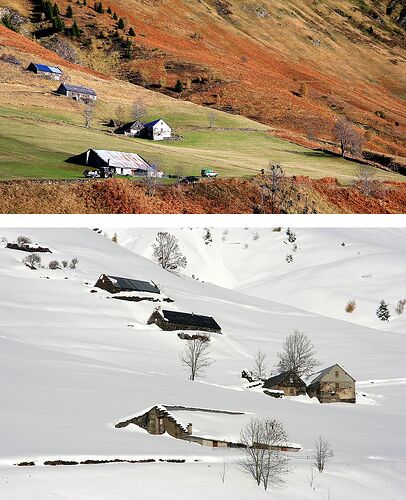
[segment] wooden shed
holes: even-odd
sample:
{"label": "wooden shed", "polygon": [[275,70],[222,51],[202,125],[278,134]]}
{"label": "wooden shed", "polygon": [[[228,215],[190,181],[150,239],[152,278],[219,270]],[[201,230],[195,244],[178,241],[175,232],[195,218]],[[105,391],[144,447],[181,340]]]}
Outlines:
{"label": "wooden shed", "polygon": [[266,380],[263,385],[263,389],[269,389],[277,391],[283,391],[286,396],[291,396],[306,395],[306,383],[296,374],[292,371],[286,371],[281,373]]}
{"label": "wooden shed", "polygon": [[124,134],[125,136],[134,137],[140,137],[143,130],[145,126],[141,121],[132,121],[118,127],[115,131],[116,134]]}
{"label": "wooden shed", "polygon": [[355,403],[356,401],[355,379],[350,375],[337,363],[310,376],[307,380],[307,392],[310,397],[317,397],[321,403],[331,403],[338,402]]}
{"label": "wooden shed", "polygon": [[213,317],[200,315],[192,313],[187,313],[175,311],[163,310],[161,311],[157,309],[151,315],[147,322],[149,324],[155,324],[163,330],[169,331],[178,330],[195,330],[221,333],[221,328]]}

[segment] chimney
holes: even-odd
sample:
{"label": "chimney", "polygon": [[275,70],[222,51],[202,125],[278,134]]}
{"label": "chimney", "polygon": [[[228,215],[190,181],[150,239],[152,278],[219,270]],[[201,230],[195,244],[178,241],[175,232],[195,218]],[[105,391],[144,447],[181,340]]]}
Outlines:
{"label": "chimney", "polygon": [[192,435],[192,423],[189,423],[187,426],[187,433],[188,435]]}

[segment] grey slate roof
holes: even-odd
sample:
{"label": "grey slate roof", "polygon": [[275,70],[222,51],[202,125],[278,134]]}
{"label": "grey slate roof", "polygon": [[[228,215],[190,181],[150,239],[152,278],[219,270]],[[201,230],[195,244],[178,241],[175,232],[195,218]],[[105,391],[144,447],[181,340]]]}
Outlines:
{"label": "grey slate roof", "polygon": [[275,376],[268,378],[265,382],[267,388],[269,388],[277,385],[285,379],[290,373],[289,371],[285,371]]}
{"label": "grey slate roof", "polygon": [[62,83],[58,89],[58,91],[63,88],[69,91],[84,94],[96,96],[97,95],[95,91],[93,89],[85,87],[74,85],[73,85],[66,83]]}
{"label": "grey slate roof", "polygon": [[213,317],[181,312],[165,310],[162,311],[163,318],[172,323],[187,325],[198,327],[202,327],[217,330],[221,330],[221,328],[218,324]]}
{"label": "grey slate roof", "polygon": [[138,280],[126,278],[119,277],[108,275],[108,278],[113,281],[114,285],[124,290],[131,290],[141,292],[157,293],[159,294],[160,292],[159,288],[155,285],[149,282]]}

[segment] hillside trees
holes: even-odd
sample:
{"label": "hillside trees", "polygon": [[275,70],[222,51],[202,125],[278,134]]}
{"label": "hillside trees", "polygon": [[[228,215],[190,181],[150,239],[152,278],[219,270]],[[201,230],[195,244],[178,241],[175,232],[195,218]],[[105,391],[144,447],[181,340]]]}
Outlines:
{"label": "hillside trees", "polygon": [[170,271],[177,271],[186,267],[187,263],[187,260],[180,250],[177,238],[173,235],[167,232],[158,232],[155,243],[152,245],[153,249],[153,253],[152,258],[164,269]]}
{"label": "hillside trees", "polygon": [[38,269],[41,265],[41,258],[38,254],[34,253],[31,253],[22,260],[23,263],[28,267],[33,270],[34,270]]}
{"label": "hillside trees", "polygon": [[196,377],[204,374],[206,368],[215,362],[209,358],[209,340],[201,338],[188,339],[184,349],[180,356],[181,362],[188,372],[190,380],[194,381]]}
{"label": "hillside trees", "polygon": [[313,345],[309,338],[302,332],[295,330],[293,334],[288,335],[283,346],[282,352],[277,354],[279,358],[279,362],[277,366],[281,372],[286,371],[292,371],[300,377],[310,375],[320,363],[316,358],[316,353]]}
{"label": "hillside trees", "polygon": [[352,123],[346,118],[340,118],[334,125],[333,130],[333,134],[335,138],[339,143],[341,152],[341,156],[344,157],[346,153],[350,153],[354,155],[360,155],[362,151],[362,144],[363,140],[361,135],[357,132]]}
{"label": "hillside trees", "polygon": [[259,487],[261,484],[266,491],[269,486],[281,486],[284,482],[283,476],[289,472],[289,465],[288,459],[285,453],[278,451],[275,447],[282,446],[287,443],[288,438],[287,434],[281,422],[275,420],[254,418],[247,424],[241,432],[240,439],[241,443],[245,445],[244,451],[244,455],[241,461],[241,466],[246,473],[253,478]]}

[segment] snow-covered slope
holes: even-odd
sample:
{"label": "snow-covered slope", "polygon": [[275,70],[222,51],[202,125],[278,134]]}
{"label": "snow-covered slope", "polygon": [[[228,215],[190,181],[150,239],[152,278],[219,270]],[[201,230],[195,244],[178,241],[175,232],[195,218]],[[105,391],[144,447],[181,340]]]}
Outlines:
{"label": "snow-covered slope", "polygon": [[[289,243],[286,233],[287,228],[269,229],[210,229],[212,242],[207,244],[204,238],[208,229],[198,228],[170,229],[179,240],[181,248],[188,259],[187,274],[191,276],[252,295],[294,305],[310,311],[376,328],[406,330],[406,314],[400,317],[394,312],[398,299],[406,299],[405,273],[406,269],[406,232],[395,229],[292,229],[297,241]],[[139,254],[151,258],[153,242],[158,229],[122,229],[117,231],[119,243]],[[383,324],[375,314],[382,298],[387,302],[391,310],[391,321]],[[351,315],[344,310],[349,300],[356,300],[356,309]],[[292,255],[292,262],[285,261],[288,255]]]}
{"label": "snow-covered slope", "polygon": [[[405,329],[385,331],[317,314],[298,299],[295,306],[279,303],[277,290],[268,294],[275,270],[284,263],[269,252],[269,275],[251,252],[251,282],[265,287],[255,296],[166,272],[151,261],[88,229],[3,229],[0,234],[12,242],[21,233],[53,251],[43,255],[43,261],[79,258],[78,269],[31,270],[21,262],[25,252],[0,248],[0,499],[44,499],[57,497],[73,499],[185,498],[264,498],[268,496],[247,479],[237,466],[238,450],[217,451],[164,436],[153,436],[140,429],[114,429],[115,422],[158,403],[238,411],[281,419],[289,434],[289,439],[302,445],[304,451],[292,457],[293,470],[284,489],[268,495],[277,498],[328,498],[358,498],[362,499],[403,498],[406,467],[403,426],[406,414],[404,397],[406,341]],[[274,365],[284,338],[296,328],[309,335],[324,366],[338,362],[358,380],[358,405],[322,405],[308,398],[274,399],[246,388],[240,376],[259,347],[267,354],[270,365]],[[111,300],[105,292],[90,293],[101,273],[154,281],[175,302],[164,306],[176,310],[212,315],[222,327],[223,335],[213,334],[210,346],[213,363],[204,379],[189,381],[178,359],[185,343],[173,332],[164,332],[146,322],[157,303]],[[203,232],[183,230],[181,243],[198,276],[212,264],[221,273],[220,258],[228,272],[223,275],[236,288],[249,289],[249,266],[233,251],[228,260],[220,245],[207,246],[218,258],[197,249],[195,241]],[[93,458],[186,459],[186,464],[171,463],[90,465],[71,467],[14,467],[15,462],[30,461],[40,464],[49,459],[84,460]],[[317,479],[317,492],[310,488],[307,481],[311,463],[308,458],[313,441],[320,434],[328,437],[335,451],[335,458],[326,472]],[[365,232],[363,252],[368,253],[373,273],[385,257],[385,243],[371,231],[368,252]],[[316,243],[311,231],[298,231],[298,261],[307,240]],[[154,231],[133,232],[146,240],[138,240],[131,249],[147,248]],[[314,284],[312,274],[304,269],[299,274],[300,286]],[[342,283],[341,273],[331,274],[326,255],[325,268],[330,274],[330,289],[334,288],[334,278]],[[401,253],[403,233],[398,231],[399,243],[392,256]],[[285,246],[282,233],[275,233],[275,245]],[[230,231],[225,240],[244,246]],[[220,476],[224,461],[228,463],[225,483]],[[265,240],[265,232],[255,241],[247,230],[252,245]],[[207,263],[198,270],[199,252]],[[340,231],[334,238],[339,244],[346,234]],[[335,295],[325,292],[326,307]],[[347,235],[348,246],[338,248],[346,253],[351,246]],[[395,242],[396,231],[389,233]]]}

